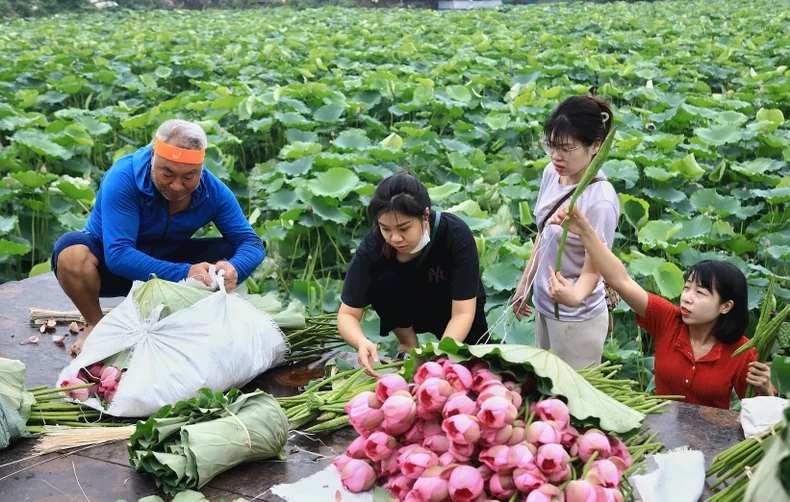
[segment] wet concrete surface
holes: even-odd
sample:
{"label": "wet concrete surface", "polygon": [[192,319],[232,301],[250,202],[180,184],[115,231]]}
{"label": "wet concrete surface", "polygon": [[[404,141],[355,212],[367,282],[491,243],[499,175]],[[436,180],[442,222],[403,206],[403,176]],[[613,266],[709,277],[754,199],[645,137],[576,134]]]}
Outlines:
{"label": "wet concrete surface", "polygon": [[[152,494],[163,496],[150,476],[136,473],[129,465],[125,442],[94,447],[65,456],[57,454],[31,458],[34,441],[23,441],[0,453],[0,501],[110,501],[124,500],[131,502]],[[29,320],[29,307],[59,310],[73,310],[75,306],[64,296],[52,273],[27,280],[0,285],[0,357],[21,360],[27,366],[26,386],[54,385],[60,372],[71,360],[68,347],[76,337],[69,336],[64,345],[55,344],[48,335],[40,335],[39,344],[20,344],[39,331]],[[332,461],[328,458],[342,453],[355,436],[353,429],[347,428],[316,440],[312,440],[293,433],[286,448],[288,458],[284,461],[267,461],[242,464],[216,477],[200,491],[212,501],[241,498],[277,502],[283,501],[267,491],[278,483],[293,483],[322,469]],[[649,416],[646,421],[652,432],[661,432],[656,440],[671,448],[687,445],[703,452],[708,467],[715,455],[744,438],[735,412],[673,402],[665,414]],[[246,386],[245,390],[262,389],[276,396],[293,395],[298,389],[280,383],[298,383],[292,368],[278,368],[263,374]],[[103,300],[102,307],[116,306],[122,298]],[[67,323],[57,327],[57,333],[68,333]],[[306,493],[304,501],[322,502]]]}

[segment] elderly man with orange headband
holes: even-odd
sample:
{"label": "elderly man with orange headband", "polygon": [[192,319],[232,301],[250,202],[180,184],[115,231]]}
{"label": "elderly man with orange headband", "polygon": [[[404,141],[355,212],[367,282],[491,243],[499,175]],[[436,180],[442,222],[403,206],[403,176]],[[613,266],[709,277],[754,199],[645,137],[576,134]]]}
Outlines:
{"label": "elderly man with orange headband", "polygon": [[[103,317],[98,298],[127,295],[134,280],[147,280],[153,274],[162,279],[176,281],[192,277],[211,283],[208,272],[211,263],[224,272],[226,288],[231,291],[251,274],[266,256],[263,245],[245,217],[231,190],[203,166],[207,137],[199,125],[182,120],[168,120],[159,127],[153,144],[121,158],[106,173],[101,183],[94,208],[84,230],[65,234],[56,243],[52,258],[52,267],[64,291],[86,319],[86,329],[70,350],[77,355],[94,326]],[[212,222],[222,234],[221,238],[192,238],[194,232]]]}

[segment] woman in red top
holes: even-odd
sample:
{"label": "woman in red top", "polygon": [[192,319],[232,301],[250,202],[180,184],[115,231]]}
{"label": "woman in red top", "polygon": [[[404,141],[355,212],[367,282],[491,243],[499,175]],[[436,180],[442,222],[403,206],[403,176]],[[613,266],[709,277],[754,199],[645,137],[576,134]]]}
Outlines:
{"label": "woman in red top", "polygon": [[[653,337],[655,344],[655,371],[656,393],[660,395],[685,395],[684,402],[728,409],[732,388],[742,399],[749,383],[762,395],[774,395],[769,366],[757,361],[754,348],[731,359],[731,354],[749,340],[742,335],[748,324],[747,282],[742,272],[732,264],[722,261],[703,261],[691,268],[680,299],[680,308],[665,299],[646,291],[629,277],[625,267],[600,239],[587,218],[575,207],[568,230],[580,237],[589,256],[605,280],[637,314],[637,323]],[[559,274],[551,273],[549,288],[552,300],[560,302],[573,286]],[[566,207],[559,210],[551,220],[550,224],[560,224],[567,218],[568,212]]]}

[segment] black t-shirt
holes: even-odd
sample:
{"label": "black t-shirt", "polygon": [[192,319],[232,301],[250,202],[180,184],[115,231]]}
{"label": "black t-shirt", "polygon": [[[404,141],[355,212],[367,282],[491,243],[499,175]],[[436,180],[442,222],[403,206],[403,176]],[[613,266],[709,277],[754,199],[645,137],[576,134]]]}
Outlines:
{"label": "black t-shirt", "polygon": [[[385,241],[378,227],[374,226],[363,239],[351,262],[345,279],[342,297],[343,303],[354,308],[364,308],[371,304],[381,319],[380,333],[385,335],[395,328],[413,327],[417,333],[430,332],[437,336],[442,335],[451,317],[453,300],[467,300],[477,297],[477,309],[474,324],[466,343],[474,343],[486,330],[484,307],[486,296],[480,277],[478,253],[472,232],[463,220],[453,214],[441,212],[438,230],[423,261],[417,267],[420,257],[404,263],[398,262],[394,250],[389,258],[384,256]],[[433,212],[429,218],[432,226],[435,218]]]}

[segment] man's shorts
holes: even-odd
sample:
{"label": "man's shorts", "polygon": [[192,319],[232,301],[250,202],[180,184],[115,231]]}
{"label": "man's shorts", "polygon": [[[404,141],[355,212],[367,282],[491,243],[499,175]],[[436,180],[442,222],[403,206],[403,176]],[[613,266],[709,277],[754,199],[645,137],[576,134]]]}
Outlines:
{"label": "man's shorts", "polygon": [[[112,273],[107,267],[104,256],[103,243],[96,237],[87,232],[79,231],[73,231],[65,234],[59,238],[55,245],[51,259],[52,269],[57,277],[57,263],[60,252],[73,245],[85,245],[98,260],[101,284],[99,297],[105,297],[126,296],[130,290],[133,281]],[[213,263],[231,258],[235,253],[235,248],[231,243],[223,238],[200,238],[192,239],[176,251],[160,259],[171,262],[192,264],[204,262]]]}

